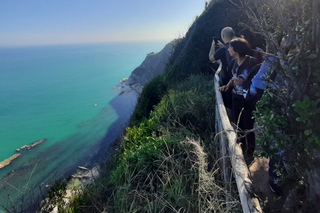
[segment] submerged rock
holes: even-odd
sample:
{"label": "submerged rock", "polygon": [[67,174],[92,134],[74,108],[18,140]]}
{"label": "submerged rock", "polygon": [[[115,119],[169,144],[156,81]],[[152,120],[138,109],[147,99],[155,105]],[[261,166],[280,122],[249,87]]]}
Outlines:
{"label": "submerged rock", "polygon": [[0,169],[1,169],[9,165],[17,158],[21,156],[21,154],[16,154],[14,155],[9,158],[5,160],[0,163]]}
{"label": "submerged rock", "polygon": [[17,152],[19,152],[23,150],[29,150],[34,148],[43,143],[47,141],[47,139],[43,139],[36,141],[31,144],[22,146],[20,149],[16,149]]}

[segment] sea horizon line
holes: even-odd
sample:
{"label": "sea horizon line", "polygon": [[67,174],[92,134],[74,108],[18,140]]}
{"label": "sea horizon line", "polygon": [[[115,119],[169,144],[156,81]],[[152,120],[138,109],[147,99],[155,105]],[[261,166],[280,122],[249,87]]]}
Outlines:
{"label": "sea horizon line", "polygon": [[168,38],[166,39],[154,39],[128,40],[123,40],[105,41],[87,42],[61,43],[57,43],[39,44],[20,44],[0,45],[0,49],[12,48],[29,47],[33,47],[50,46],[55,46],[74,45],[86,45],[97,44],[101,44],[114,43],[112,44],[119,43],[123,43],[142,42],[156,42],[165,41],[169,42],[173,40]]}

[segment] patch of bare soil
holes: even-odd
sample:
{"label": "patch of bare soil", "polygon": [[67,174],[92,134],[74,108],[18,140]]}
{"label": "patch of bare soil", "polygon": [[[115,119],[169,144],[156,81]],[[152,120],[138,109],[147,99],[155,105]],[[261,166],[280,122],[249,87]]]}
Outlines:
{"label": "patch of bare soil", "polygon": [[268,172],[269,166],[269,159],[261,157],[255,157],[254,164],[250,165],[249,169],[251,173],[253,185],[255,189],[255,191],[258,196],[260,200],[260,203],[265,212],[278,212],[278,205],[279,205],[277,201],[278,200],[278,196],[272,192],[269,186],[269,176]]}

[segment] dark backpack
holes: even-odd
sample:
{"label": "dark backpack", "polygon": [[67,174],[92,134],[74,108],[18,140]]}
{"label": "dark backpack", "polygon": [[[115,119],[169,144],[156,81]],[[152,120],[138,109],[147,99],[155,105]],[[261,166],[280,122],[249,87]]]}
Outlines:
{"label": "dark backpack", "polygon": [[254,66],[250,69],[249,74],[245,81],[244,81],[242,85],[243,89],[248,91],[249,90],[251,85],[251,81],[255,75],[256,75],[259,70],[261,66],[261,63],[258,64]]}

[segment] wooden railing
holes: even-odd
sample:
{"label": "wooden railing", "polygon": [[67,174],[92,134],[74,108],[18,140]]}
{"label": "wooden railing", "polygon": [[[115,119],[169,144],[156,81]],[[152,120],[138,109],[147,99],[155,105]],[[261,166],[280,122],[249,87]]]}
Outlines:
{"label": "wooden railing", "polygon": [[221,161],[220,166],[223,174],[223,178],[226,183],[231,182],[231,175],[233,174],[235,178],[238,191],[243,211],[243,212],[247,213],[256,212],[262,212],[258,199],[255,195],[250,175],[250,172],[244,158],[242,150],[240,146],[237,142],[237,135],[235,130],[231,124],[228,117],[223,101],[220,90],[218,92],[219,84],[219,78],[218,74],[221,70],[221,64],[218,70],[215,75],[216,106],[216,131],[219,143],[219,153]]}

